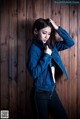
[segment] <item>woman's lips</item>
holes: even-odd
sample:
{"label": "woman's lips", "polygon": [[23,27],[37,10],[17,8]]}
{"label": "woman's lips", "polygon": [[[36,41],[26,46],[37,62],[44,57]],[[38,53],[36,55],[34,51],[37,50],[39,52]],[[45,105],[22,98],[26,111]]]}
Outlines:
{"label": "woman's lips", "polygon": [[45,42],[48,40],[44,39],[42,40]]}

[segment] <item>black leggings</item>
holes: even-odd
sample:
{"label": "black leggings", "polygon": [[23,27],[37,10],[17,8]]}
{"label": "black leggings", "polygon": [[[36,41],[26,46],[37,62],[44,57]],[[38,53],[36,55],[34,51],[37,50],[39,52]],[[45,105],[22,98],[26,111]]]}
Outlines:
{"label": "black leggings", "polygon": [[32,88],[31,95],[31,101],[33,113],[33,119],[49,119],[49,112],[53,118],[54,119],[68,119],[66,112],[64,109],[62,104],[56,92],[56,90],[52,91],[54,92],[52,93],[45,91],[36,91],[33,89]]}

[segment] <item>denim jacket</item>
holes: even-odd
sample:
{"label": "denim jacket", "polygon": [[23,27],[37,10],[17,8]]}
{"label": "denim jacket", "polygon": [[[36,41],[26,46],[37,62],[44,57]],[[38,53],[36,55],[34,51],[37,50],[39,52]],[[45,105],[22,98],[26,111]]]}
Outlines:
{"label": "denim jacket", "polygon": [[59,27],[57,31],[57,32],[60,36],[61,38],[62,36],[63,41],[57,41],[54,46],[50,46],[51,50],[52,50],[52,54],[50,55],[46,53],[44,53],[43,48],[44,50],[44,46],[41,40],[33,40],[33,41],[30,48],[29,47],[28,55],[27,68],[29,72],[33,78],[34,82],[33,81],[33,86],[34,86],[36,90],[49,91],[55,90],[54,89],[55,85],[52,78],[50,67],[52,65],[54,65],[54,63],[51,63],[52,59],[55,63],[60,69],[64,74],[66,78],[67,79],[68,79],[68,75],[67,74],[64,66],[62,62],[59,54],[58,51],[61,51],[69,48],[74,45],[74,42],[67,32],[61,27]]}

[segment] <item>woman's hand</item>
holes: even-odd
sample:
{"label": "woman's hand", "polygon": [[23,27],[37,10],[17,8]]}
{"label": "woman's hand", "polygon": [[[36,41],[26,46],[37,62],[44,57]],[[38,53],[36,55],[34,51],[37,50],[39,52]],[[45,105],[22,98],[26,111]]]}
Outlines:
{"label": "woman's hand", "polygon": [[49,19],[55,30],[57,30],[59,26],[51,19]]}
{"label": "woman's hand", "polygon": [[46,47],[46,48],[44,52],[50,55],[51,55],[52,51],[48,46],[47,44]]}

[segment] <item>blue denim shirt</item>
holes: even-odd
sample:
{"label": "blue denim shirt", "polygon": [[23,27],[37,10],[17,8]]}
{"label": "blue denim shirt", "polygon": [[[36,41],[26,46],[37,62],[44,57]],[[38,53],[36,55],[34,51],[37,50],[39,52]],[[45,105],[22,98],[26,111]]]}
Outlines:
{"label": "blue denim shirt", "polygon": [[61,51],[69,48],[73,46],[74,44],[74,42],[67,32],[61,27],[59,27],[57,31],[58,34],[62,37],[63,41],[60,41],[56,42],[54,46],[50,46],[50,47],[52,51],[52,55],[50,55],[46,53],[44,53],[43,48],[44,50],[44,46],[41,40],[33,40],[33,41],[30,48],[29,49],[28,56],[27,67],[29,72],[33,78],[34,81],[33,86],[34,86],[36,90],[50,91],[54,90],[55,86],[54,82],[53,81],[50,69],[51,64],[52,66],[51,62],[52,58],[53,60],[64,74],[66,78],[67,79],[68,79],[68,75],[67,74],[64,66],[61,59],[59,54],[58,51]]}

